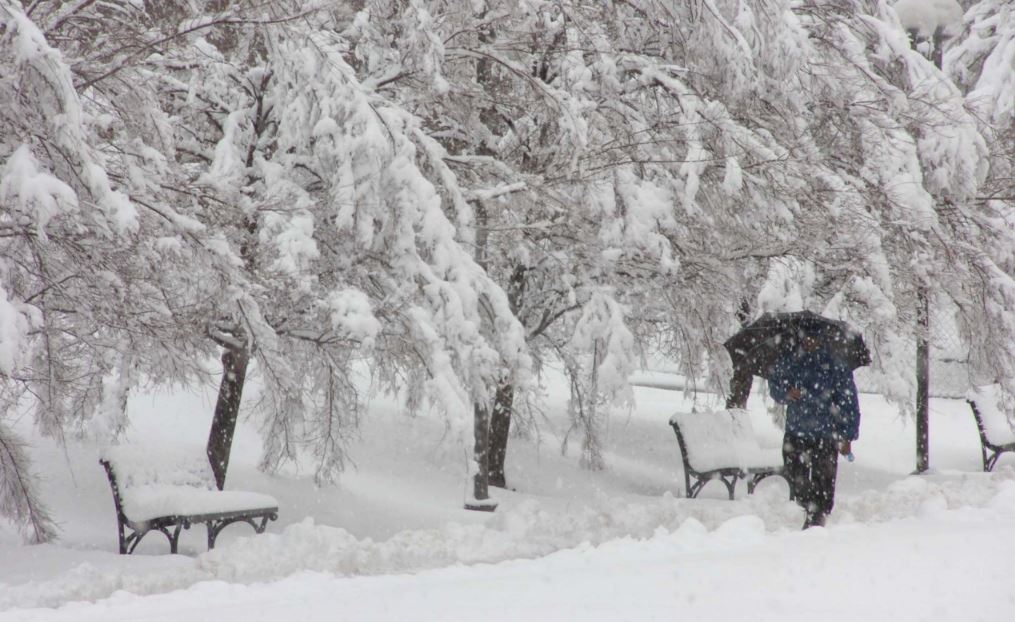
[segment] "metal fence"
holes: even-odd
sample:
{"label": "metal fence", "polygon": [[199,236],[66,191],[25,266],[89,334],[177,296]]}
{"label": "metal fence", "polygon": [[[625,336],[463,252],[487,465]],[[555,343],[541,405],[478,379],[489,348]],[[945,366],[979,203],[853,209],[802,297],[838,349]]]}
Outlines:
{"label": "metal fence", "polygon": [[[929,321],[929,397],[934,398],[964,399],[973,381],[970,373],[969,358],[969,345],[959,329],[954,306],[940,302],[930,306]],[[870,366],[856,369],[855,376],[858,389],[864,393],[883,393],[882,378]],[[899,344],[894,344],[908,349],[907,357],[914,362],[912,374],[915,381],[916,373],[916,345],[913,340]]]}
{"label": "metal fence", "polygon": [[931,306],[930,317],[930,332],[929,355],[930,360],[929,381],[929,389],[930,397],[963,399],[971,386],[971,380],[969,362],[969,347],[959,330],[955,317],[956,311],[953,306],[940,303]]}

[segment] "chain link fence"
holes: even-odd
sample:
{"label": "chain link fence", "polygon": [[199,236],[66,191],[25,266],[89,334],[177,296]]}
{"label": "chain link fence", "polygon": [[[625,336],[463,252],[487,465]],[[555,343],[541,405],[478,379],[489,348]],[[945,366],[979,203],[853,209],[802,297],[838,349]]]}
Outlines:
{"label": "chain link fence", "polygon": [[[975,380],[970,373],[969,358],[969,345],[959,329],[956,319],[957,308],[946,301],[937,300],[930,307],[929,327],[930,333],[929,356],[929,393],[931,398],[957,399],[964,400]],[[631,377],[632,384],[646,387],[707,393],[716,390],[703,382],[693,383],[684,377],[677,365],[663,355],[655,354],[645,360],[644,367]],[[859,390],[864,393],[883,394],[883,388],[875,378],[871,367],[863,367],[855,370],[855,379]],[[751,392],[767,396],[767,385],[763,379],[755,378]],[[915,343],[909,342],[910,360],[914,361],[911,374],[914,379],[916,374],[915,356],[916,352]],[[778,405],[772,404],[769,409],[779,411]]]}
{"label": "chain link fence", "polygon": [[[959,329],[956,319],[957,308],[946,302],[937,301],[930,305],[929,326],[930,337],[929,350],[929,398],[964,399],[974,380],[970,373],[969,356],[969,345]],[[854,374],[858,389],[864,393],[884,394],[884,387],[881,383],[882,378],[870,367],[857,368]],[[895,343],[895,347],[906,347],[908,360],[912,360],[911,377],[915,383],[916,371],[916,351],[915,342],[910,339]]]}
{"label": "chain link fence", "polygon": [[930,360],[929,381],[929,393],[931,398],[941,398],[964,399],[971,386],[971,380],[969,361],[969,347],[959,330],[956,320],[956,309],[950,305],[939,303],[931,306],[929,321],[930,331],[929,356]]}

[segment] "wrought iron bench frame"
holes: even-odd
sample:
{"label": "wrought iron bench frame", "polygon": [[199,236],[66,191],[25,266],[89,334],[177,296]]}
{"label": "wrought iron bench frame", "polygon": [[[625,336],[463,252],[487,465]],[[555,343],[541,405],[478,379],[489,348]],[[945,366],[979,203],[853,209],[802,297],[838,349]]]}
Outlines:
{"label": "wrought iron bench frame", "polygon": [[225,527],[235,522],[244,522],[251,525],[257,534],[263,533],[269,520],[278,520],[278,506],[225,512],[189,515],[167,515],[144,521],[132,521],[124,514],[121,494],[114,469],[106,459],[100,459],[100,463],[104,467],[111,486],[117,517],[119,554],[131,554],[144,536],[153,531],[158,531],[167,537],[172,555],[178,553],[178,541],[182,529],[188,529],[194,524],[205,523],[207,528],[207,542],[209,550],[213,549],[218,536]]}
{"label": "wrought iron bench frame", "polygon": [[975,400],[969,399],[967,401],[973,413],[976,423],[981,442],[981,451],[984,472],[988,472],[992,471],[1001,455],[1006,452],[1011,452],[1015,453],[1015,442],[1004,444],[995,444],[988,439],[985,426],[982,415]]}
{"label": "wrought iron bench frame", "polygon": [[[686,442],[677,421],[672,420],[670,424],[676,435],[684,471],[686,498],[696,498],[704,486],[712,480],[718,480],[724,484],[728,492],[730,501],[734,499],[737,482],[742,479],[747,482],[748,494],[752,494],[759,482],[768,477],[774,475],[783,476],[783,470],[782,466],[758,467],[743,469],[739,467],[728,467],[704,471],[697,471],[689,462]],[[695,480],[692,485],[691,478]]]}

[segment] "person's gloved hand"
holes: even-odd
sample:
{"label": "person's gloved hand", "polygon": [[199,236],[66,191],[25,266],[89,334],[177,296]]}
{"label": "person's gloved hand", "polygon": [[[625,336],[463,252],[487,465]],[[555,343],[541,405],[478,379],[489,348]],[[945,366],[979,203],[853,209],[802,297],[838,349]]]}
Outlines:
{"label": "person's gloved hand", "polygon": [[838,449],[840,454],[847,457],[852,454],[851,447],[851,441],[847,440],[839,441],[839,445]]}

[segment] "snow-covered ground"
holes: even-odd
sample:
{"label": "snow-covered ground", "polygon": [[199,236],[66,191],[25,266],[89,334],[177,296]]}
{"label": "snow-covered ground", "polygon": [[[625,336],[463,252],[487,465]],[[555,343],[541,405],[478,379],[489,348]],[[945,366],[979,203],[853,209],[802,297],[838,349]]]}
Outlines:
{"label": "snow-covered ground", "polygon": [[[802,514],[786,497],[786,484],[776,477],[765,481],[751,498],[740,487],[737,501],[727,501],[721,484],[709,484],[697,500],[681,499],[683,482],[676,443],[666,421],[674,410],[691,408],[693,402],[679,393],[655,388],[637,388],[638,407],[632,416],[611,421],[607,472],[590,473],[579,468],[576,453],[560,456],[565,393],[561,381],[547,380],[546,415],[539,439],[514,439],[510,448],[508,479],[514,490],[495,492],[501,506],[494,515],[461,510],[467,487],[460,453],[442,443],[443,424],[426,416],[404,417],[392,400],[377,400],[352,451],[354,463],[336,487],[316,488],[309,473],[260,474],[255,468],[260,441],[250,423],[240,427],[227,486],[270,494],[280,500],[281,516],[261,537],[242,524],[225,529],[214,552],[204,552],[204,528],[185,531],[177,557],[158,533],[147,536],[134,556],[117,556],[112,499],[93,444],[73,442],[65,449],[33,436],[33,460],[44,477],[43,493],[63,531],[57,544],[25,547],[11,528],[0,524],[0,620],[217,620],[318,619],[341,620],[590,619],[793,620],[798,619],[993,620],[1015,615],[1015,456],[1005,456],[994,474],[982,474],[974,421],[962,401],[932,400],[932,474],[913,478],[913,427],[878,396],[862,395],[863,421],[854,463],[841,462],[837,506],[828,528],[799,532]],[[208,394],[173,393],[134,398],[131,440],[170,446],[199,445],[205,439],[212,402]],[[757,395],[750,407],[758,433],[778,438]],[[701,396],[697,407],[708,407],[709,396]]]}

